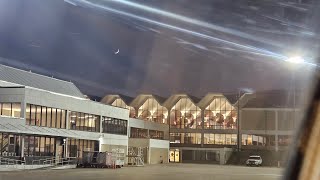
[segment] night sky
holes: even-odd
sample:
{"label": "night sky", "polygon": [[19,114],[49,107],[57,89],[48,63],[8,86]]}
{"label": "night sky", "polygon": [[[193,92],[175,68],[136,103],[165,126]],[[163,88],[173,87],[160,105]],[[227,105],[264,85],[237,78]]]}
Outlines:
{"label": "night sky", "polygon": [[[223,92],[228,93],[237,92],[239,88],[255,91],[277,89],[282,89],[286,90],[291,88],[293,79],[297,80],[299,87],[307,87],[310,82],[310,76],[319,52],[319,12],[316,11],[320,6],[311,0],[301,0],[301,4],[295,3],[299,0],[235,0],[137,0],[133,1],[83,0],[70,0],[66,2],[62,0],[0,0],[0,58],[0,63],[69,81],[74,82],[84,94],[97,96],[101,96],[111,93],[119,93],[132,96],[141,93],[151,93],[163,96],[167,96],[173,93],[188,93],[200,97],[209,92]],[[313,64],[289,65],[284,60],[288,57],[300,55]],[[119,48],[119,54],[115,53]]]}

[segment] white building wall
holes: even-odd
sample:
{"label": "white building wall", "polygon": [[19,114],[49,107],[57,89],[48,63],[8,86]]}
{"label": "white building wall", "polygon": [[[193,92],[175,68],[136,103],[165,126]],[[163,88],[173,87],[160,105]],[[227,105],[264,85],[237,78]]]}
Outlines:
{"label": "white building wall", "polygon": [[163,131],[164,133],[164,137],[165,139],[169,139],[169,125],[165,124],[158,123],[142,120],[133,118],[129,118],[129,128],[133,127],[135,128],[139,128],[151,130]]}
{"label": "white building wall", "polygon": [[162,140],[154,139],[150,139],[150,147],[155,148],[165,148],[169,149],[169,146],[170,144],[168,140]]}
{"label": "white building wall", "polygon": [[[28,87],[26,88],[20,87],[22,88],[0,88],[0,102],[22,102],[22,106],[27,103],[49,107],[53,107],[70,111],[74,111],[98,115],[127,120],[129,119],[129,110],[106,105],[83,98],[74,97]],[[90,132],[66,129],[51,128],[34,126],[27,126],[24,118],[0,117],[0,131],[5,132],[28,134],[41,135],[58,136],[70,138],[93,140],[99,140],[101,144],[115,145],[128,146],[128,135],[119,135],[109,134],[97,132]],[[23,108],[21,114],[25,114]]]}
{"label": "white building wall", "polygon": [[26,103],[28,103],[45,106],[59,108],[67,110],[81,112],[98,115],[105,116],[127,120],[129,119],[129,112],[127,109],[119,108],[103,104],[96,102],[83,98],[72,97],[46,91],[35,89],[30,88],[26,88],[25,97]]}
{"label": "white building wall", "polygon": [[25,94],[25,88],[0,88],[0,102],[24,102]]}

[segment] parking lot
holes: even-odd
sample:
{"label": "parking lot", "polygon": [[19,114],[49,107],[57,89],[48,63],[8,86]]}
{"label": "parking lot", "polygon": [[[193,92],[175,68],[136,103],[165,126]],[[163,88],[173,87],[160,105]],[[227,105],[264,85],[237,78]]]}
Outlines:
{"label": "parking lot", "polygon": [[187,164],[169,164],[165,165],[151,165],[143,167],[127,167],[119,169],[77,169],[55,170],[37,170],[13,172],[0,172],[0,180],[20,180],[24,179],[31,180],[37,179],[56,180],[56,179],[65,180],[86,180],[109,179],[126,180],[130,179],[135,180],[148,180],[152,179],[159,180],[169,179],[182,180],[216,180],[246,180],[251,179],[268,180],[279,179],[281,178],[282,170],[277,168],[255,167],[226,166],[210,165]]}

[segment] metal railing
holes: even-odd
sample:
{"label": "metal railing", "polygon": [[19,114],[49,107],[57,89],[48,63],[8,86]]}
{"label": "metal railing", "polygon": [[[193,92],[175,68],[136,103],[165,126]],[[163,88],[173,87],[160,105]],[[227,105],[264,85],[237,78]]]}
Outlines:
{"label": "metal railing", "polygon": [[73,158],[71,157],[67,158],[53,157],[51,158],[43,159],[33,160],[32,162],[32,166],[39,165],[43,165],[43,166],[47,165],[52,166],[67,165],[71,165],[76,164],[77,158]]}
{"label": "metal railing", "polygon": [[19,165],[25,169],[25,161],[23,160],[12,159],[8,158],[0,157],[0,165],[5,165],[7,167],[11,167],[18,168]]}

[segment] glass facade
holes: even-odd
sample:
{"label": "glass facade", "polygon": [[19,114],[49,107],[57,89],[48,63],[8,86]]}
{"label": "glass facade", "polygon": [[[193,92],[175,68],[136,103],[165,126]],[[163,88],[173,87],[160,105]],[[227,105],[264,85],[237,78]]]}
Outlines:
{"label": "glass facade", "polygon": [[198,162],[215,163],[219,163],[220,159],[220,155],[218,151],[202,150],[182,150],[182,158],[183,162],[192,162],[196,161]]}
{"label": "glass facade", "polygon": [[128,107],[125,102],[120,98],[118,98],[110,105],[123,108],[129,109],[129,105]]}
{"label": "glass facade", "polygon": [[288,135],[279,135],[278,140],[279,147],[280,146],[289,146],[292,142],[292,136]]}
{"label": "glass facade", "polygon": [[70,112],[69,119],[69,128],[73,130],[87,131],[92,132],[100,132],[100,116],[91,114],[84,113],[78,112]]}
{"label": "glass facade", "polygon": [[148,131],[147,129],[135,128],[131,128],[130,131],[130,138],[148,138]]}
{"label": "glass facade", "polygon": [[170,133],[170,143],[179,144],[201,144],[201,133]]}
{"label": "glass facade", "polygon": [[166,124],[167,123],[168,111],[165,107],[161,106],[154,98],[148,98],[138,110],[138,118],[141,119],[148,121],[160,123]]}
{"label": "glass facade", "polygon": [[204,134],[204,144],[208,144],[225,145],[236,145],[237,143],[237,134]]}
{"label": "glass facade", "polygon": [[153,130],[149,130],[149,135],[151,139],[158,139],[163,140],[164,138],[164,132],[162,131]]}
{"label": "glass facade", "polygon": [[56,138],[52,137],[38,136],[25,136],[24,143],[24,155],[27,156],[54,156],[55,154]]}
{"label": "glass facade", "polygon": [[0,133],[0,152],[1,156],[19,156],[20,154],[20,136],[14,135],[15,134],[4,133]]}
{"label": "glass facade", "polygon": [[[275,146],[275,135],[258,135],[242,134],[242,145],[247,145],[264,146]],[[279,146],[280,144],[280,138],[279,140]]]}
{"label": "glass facade", "polygon": [[236,129],[237,113],[237,112],[233,106],[228,102],[226,98],[215,98],[206,108],[204,112],[204,128],[207,129]]}
{"label": "glass facade", "polygon": [[6,116],[20,118],[21,116],[21,103],[0,103],[0,113],[2,116]]}
{"label": "glass facade", "polygon": [[68,139],[67,150],[68,148],[67,152],[69,153],[69,157],[82,157],[83,153],[83,151],[98,151],[99,149],[98,145],[99,145],[98,141],[89,140],[77,139]]}
{"label": "glass facade", "polygon": [[107,117],[103,117],[102,119],[103,133],[117,134],[122,135],[127,135],[127,123],[129,123],[125,120],[118,119],[114,118]]}
{"label": "glass facade", "polygon": [[26,121],[27,125],[33,125],[46,127],[55,128],[60,128],[65,129],[66,127],[66,117],[67,111],[56,108],[47,107],[30,104],[27,104],[26,109]]}
{"label": "glass facade", "polygon": [[181,98],[175,105],[172,109],[170,115],[170,128],[187,129],[202,129],[202,125],[201,112],[200,108],[196,106],[195,105],[189,98]]}

